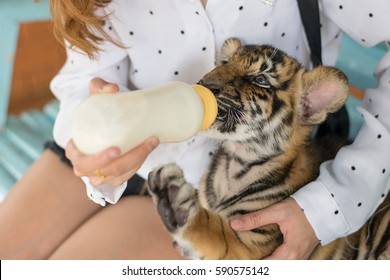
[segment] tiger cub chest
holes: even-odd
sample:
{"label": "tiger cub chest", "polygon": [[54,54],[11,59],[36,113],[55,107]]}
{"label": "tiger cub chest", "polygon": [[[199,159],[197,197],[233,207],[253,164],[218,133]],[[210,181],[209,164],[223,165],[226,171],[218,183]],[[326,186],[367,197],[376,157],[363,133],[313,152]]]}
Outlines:
{"label": "tiger cub chest", "polygon": [[256,184],[265,174],[264,166],[260,163],[262,159],[258,157],[251,159],[242,149],[235,149],[234,153],[225,149],[221,148],[216,154],[207,172],[203,178],[199,188],[199,197],[201,205],[205,208],[222,214],[225,211],[230,212],[232,206],[236,206],[256,195]]}

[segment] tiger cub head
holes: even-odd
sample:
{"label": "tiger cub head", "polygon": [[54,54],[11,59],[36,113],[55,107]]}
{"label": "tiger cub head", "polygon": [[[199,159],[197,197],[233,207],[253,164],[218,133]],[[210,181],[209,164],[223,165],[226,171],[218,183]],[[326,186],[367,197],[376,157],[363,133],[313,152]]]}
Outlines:
{"label": "tiger cub head", "polygon": [[280,50],[267,45],[242,45],[238,39],[228,39],[222,47],[219,66],[204,76],[199,83],[210,89],[216,97],[218,105],[218,114],[216,120],[206,133],[213,138],[238,142],[252,141],[268,143],[274,147],[280,148],[291,141],[301,141],[308,138],[313,127],[326,119],[327,114],[338,110],[345,102],[349,93],[348,81],[344,74],[335,68],[322,66],[310,71],[306,70],[300,63]]}

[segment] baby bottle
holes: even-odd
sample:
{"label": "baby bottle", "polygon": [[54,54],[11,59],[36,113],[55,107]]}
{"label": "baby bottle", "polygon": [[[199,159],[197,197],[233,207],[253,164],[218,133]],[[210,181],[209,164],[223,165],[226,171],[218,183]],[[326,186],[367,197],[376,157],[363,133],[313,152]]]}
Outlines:
{"label": "baby bottle", "polygon": [[73,141],[80,151],[89,155],[98,153],[107,148],[114,146],[120,148],[122,153],[129,151],[150,137],[155,136],[159,138],[160,143],[185,141],[195,135],[197,131],[207,129],[215,120],[217,113],[217,103],[212,91],[200,85],[189,85],[182,82],[174,81],[152,88],[115,94],[109,94],[101,93],[92,95],[86,98],[75,110],[72,121],[72,131]]}

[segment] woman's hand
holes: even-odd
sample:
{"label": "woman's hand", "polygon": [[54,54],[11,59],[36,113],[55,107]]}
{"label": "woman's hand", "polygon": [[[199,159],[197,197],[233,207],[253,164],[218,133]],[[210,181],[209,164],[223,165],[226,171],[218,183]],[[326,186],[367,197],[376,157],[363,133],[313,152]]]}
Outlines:
{"label": "woman's hand", "polygon": [[288,198],[264,209],[235,218],[231,221],[231,225],[234,230],[239,231],[251,230],[252,229],[269,224],[278,224],[284,237],[284,242],[268,257],[265,259],[276,259],[280,260],[295,259],[308,259],[311,254],[319,242],[312,228],[302,210],[293,198]]}
{"label": "woman's hand", "polygon": [[[122,155],[119,148],[115,147],[110,147],[95,155],[86,155],[79,151],[72,140],[68,144],[66,147],[66,155],[68,159],[70,159],[73,165],[73,169],[76,176],[85,176],[89,177],[91,183],[96,186],[104,184],[110,184],[114,186],[118,186],[133,176],[145,160],[151,151],[159,144],[159,140],[155,137],[151,137],[141,144],[132,150]],[[110,93],[114,94],[118,92],[119,88],[116,84],[109,83],[99,78],[95,78],[91,80],[89,89],[90,94],[99,93]]]}

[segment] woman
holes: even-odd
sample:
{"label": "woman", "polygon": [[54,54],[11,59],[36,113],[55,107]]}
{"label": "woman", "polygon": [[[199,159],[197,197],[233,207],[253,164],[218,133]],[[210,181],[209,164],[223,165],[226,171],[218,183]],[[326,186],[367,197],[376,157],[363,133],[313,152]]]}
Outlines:
{"label": "woman", "polygon": [[[72,113],[77,104],[90,93],[101,92],[114,93],[136,88],[145,88],[173,80],[194,83],[214,66],[216,53],[224,40],[230,37],[239,37],[244,43],[271,44],[298,59],[305,66],[310,66],[309,53],[296,1],[282,0],[249,0],[245,1],[221,0],[181,0],[159,1],[155,0],[79,1],[73,0],[59,1],[51,0],[57,37],[66,40],[68,58],[62,70],[52,81],[51,90],[62,103],[54,131],[55,145],[51,144],[42,156],[16,185],[0,208],[0,255],[2,259],[39,258],[66,259],[179,259],[149,197],[125,195],[139,192],[138,187],[152,167],[162,163],[174,160],[182,166],[190,181],[196,185],[214,148],[200,135],[185,143],[158,145],[158,139],[152,138],[123,156],[115,146],[93,156],[82,155],[72,142],[69,126]],[[306,259],[318,243],[325,244],[358,229],[373,212],[389,189],[388,181],[390,149],[390,117],[385,105],[390,103],[390,56],[388,52],[376,69],[380,82],[378,87],[367,91],[362,113],[365,122],[353,145],[342,149],[334,161],[322,165],[319,179],[305,187],[292,197],[267,209],[233,220],[231,225],[237,230],[245,230],[267,223],[278,223],[284,235],[285,242],[269,257],[279,259]],[[334,64],[343,31],[367,47],[383,41],[390,42],[389,20],[390,4],[385,0],[376,1],[374,5],[366,1],[346,0],[320,0],[324,64]],[[73,165],[73,169],[59,160],[58,155],[63,152]],[[84,183],[87,187],[88,199],[85,194]],[[102,207],[108,202],[117,204]]]}

